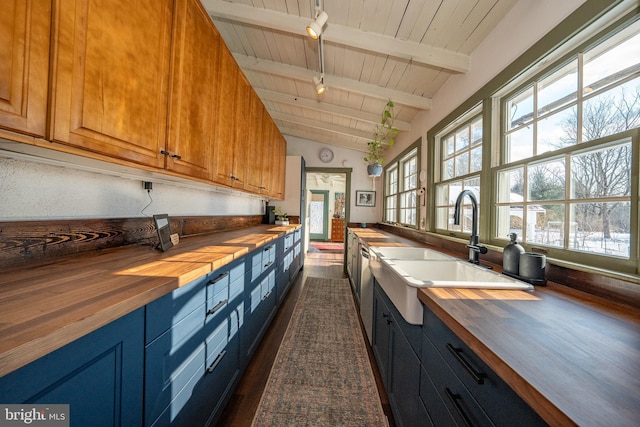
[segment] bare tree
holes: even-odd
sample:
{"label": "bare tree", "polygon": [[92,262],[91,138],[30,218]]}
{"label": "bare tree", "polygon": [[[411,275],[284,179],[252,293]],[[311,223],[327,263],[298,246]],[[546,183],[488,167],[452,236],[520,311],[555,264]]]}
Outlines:
{"label": "bare tree", "polygon": [[[572,157],[572,186],[573,196],[578,199],[595,199],[616,196],[629,196],[631,191],[631,144],[626,144]],[[583,103],[582,126],[582,141],[590,141],[640,126],[640,88],[636,87],[631,94],[622,89],[620,96],[599,96]],[[606,239],[611,238],[611,215],[620,203],[604,202],[577,204],[576,218],[582,223],[578,226],[583,230],[594,229],[593,219],[599,218],[600,226],[597,231],[601,231]],[[574,114],[562,124],[566,137],[560,140],[561,147],[577,142],[578,120],[577,113],[574,109]]]}

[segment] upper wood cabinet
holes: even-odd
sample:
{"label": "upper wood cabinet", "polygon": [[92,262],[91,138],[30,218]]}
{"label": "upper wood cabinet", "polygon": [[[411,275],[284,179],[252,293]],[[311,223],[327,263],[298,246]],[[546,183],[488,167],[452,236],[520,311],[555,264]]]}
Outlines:
{"label": "upper wood cabinet", "polygon": [[2,11],[0,15],[0,127],[41,137],[45,137],[47,108],[48,78],[51,14],[51,0],[2,0]]}
{"label": "upper wood cabinet", "polygon": [[55,141],[68,144],[108,156],[157,167],[164,166],[165,157],[161,152],[165,147],[167,131],[167,106],[173,0],[56,0],[54,23],[51,116],[51,138]]}
{"label": "upper wood cabinet", "polygon": [[217,79],[218,92],[217,101],[219,115],[216,117],[215,132],[214,153],[212,160],[214,173],[213,180],[218,183],[233,187],[244,188],[246,153],[247,144],[246,137],[246,125],[242,123],[242,119],[246,116],[249,104],[247,98],[250,87],[244,76],[240,77],[241,72],[232,55],[225,46],[221,46],[219,58],[219,67]]}
{"label": "upper wood cabinet", "polygon": [[57,143],[52,148],[120,164],[154,170],[166,170],[175,175],[223,185],[274,198],[283,198],[284,164],[280,133],[257,95],[240,69],[199,0],[7,0],[3,0],[0,25],[0,128],[40,137]]}
{"label": "upper wood cabinet", "polygon": [[248,113],[243,119],[238,121],[238,126],[243,126],[245,119],[247,128],[245,136],[247,145],[246,178],[244,189],[256,194],[263,194],[266,187],[263,182],[264,171],[268,166],[270,159],[268,153],[268,149],[265,145],[262,139],[263,123],[263,118],[266,113],[265,109],[261,101],[250,86],[247,92]]}
{"label": "upper wood cabinet", "polygon": [[[218,112],[220,93],[219,66],[220,36],[199,0],[176,1],[173,38],[169,107],[169,132],[165,150],[166,156],[166,168],[189,176],[211,180],[212,157],[215,137],[216,120],[221,116]],[[228,126],[223,120],[217,121]]]}

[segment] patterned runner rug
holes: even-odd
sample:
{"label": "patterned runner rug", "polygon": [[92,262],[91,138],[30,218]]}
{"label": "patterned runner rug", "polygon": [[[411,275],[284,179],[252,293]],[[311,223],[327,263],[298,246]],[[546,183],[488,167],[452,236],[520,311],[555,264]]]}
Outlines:
{"label": "patterned runner rug", "polygon": [[252,427],[273,426],[361,426],[375,427],[388,425],[380,400],[351,293],[348,279],[333,279],[308,277],[294,311],[276,358],[253,422]]}

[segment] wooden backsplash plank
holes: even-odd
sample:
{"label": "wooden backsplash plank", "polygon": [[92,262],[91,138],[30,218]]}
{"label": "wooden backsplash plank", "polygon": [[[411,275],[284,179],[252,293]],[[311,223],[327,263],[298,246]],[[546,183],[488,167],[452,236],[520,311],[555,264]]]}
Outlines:
{"label": "wooden backsplash plank", "polygon": [[[33,262],[41,262],[66,256],[133,244],[154,246],[158,243],[153,219],[149,217],[135,218],[87,219],[73,220],[47,220],[0,222],[0,268],[20,267]],[[257,215],[249,216],[182,216],[170,217],[172,231],[182,237],[186,236],[255,226],[262,223],[262,216]]]}

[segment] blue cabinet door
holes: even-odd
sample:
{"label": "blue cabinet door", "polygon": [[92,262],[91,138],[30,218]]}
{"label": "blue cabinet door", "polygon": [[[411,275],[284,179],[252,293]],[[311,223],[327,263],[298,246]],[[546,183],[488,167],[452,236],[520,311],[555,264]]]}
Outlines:
{"label": "blue cabinet door", "polygon": [[389,379],[390,367],[389,365],[392,340],[390,329],[390,312],[380,295],[377,286],[374,291],[373,323],[373,334],[372,347],[382,379],[386,389],[389,390]]}
{"label": "blue cabinet door", "polygon": [[144,332],[144,309],[139,309],[59,349],[0,379],[0,402],[7,403],[70,404],[70,425],[79,427],[90,426],[142,426],[143,364]]}

